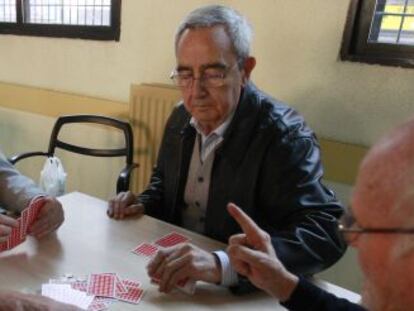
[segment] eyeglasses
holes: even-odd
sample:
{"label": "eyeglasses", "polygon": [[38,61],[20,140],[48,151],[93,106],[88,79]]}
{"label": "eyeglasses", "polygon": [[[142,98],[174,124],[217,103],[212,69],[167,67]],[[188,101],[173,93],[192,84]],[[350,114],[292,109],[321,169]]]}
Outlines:
{"label": "eyeglasses", "polygon": [[355,241],[355,240],[359,234],[414,234],[414,228],[406,228],[390,227],[386,228],[382,227],[383,228],[369,227],[370,228],[365,227],[361,227],[357,222],[350,209],[351,208],[347,208],[342,216],[338,222],[338,231],[341,232],[345,240],[349,244]]}
{"label": "eyeglasses", "polygon": [[199,78],[194,77],[193,73],[185,71],[186,72],[180,72],[175,70],[171,73],[170,77],[173,81],[175,85],[183,89],[190,88],[193,84],[195,80],[199,80],[202,85],[207,88],[216,88],[224,86],[226,83],[226,79],[230,71],[234,69],[237,65],[237,63],[232,66],[227,68],[222,68],[218,69],[216,68],[212,68],[206,69],[206,71],[201,74]]}

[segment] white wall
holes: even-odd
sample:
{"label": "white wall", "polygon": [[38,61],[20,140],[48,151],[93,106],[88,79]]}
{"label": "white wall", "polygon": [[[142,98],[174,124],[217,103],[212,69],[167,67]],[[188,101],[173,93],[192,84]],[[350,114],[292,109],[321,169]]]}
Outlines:
{"label": "white wall", "polygon": [[283,0],[238,0],[216,1],[186,0],[124,0],[122,10],[121,42],[102,42],[79,40],[8,36],[0,35],[0,81],[48,88],[124,101],[128,101],[130,82],[168,82],[168,76],[174,64],[173,35],[179,20],[190,10],[202,4],[217,2],[232,5],[248,16],[255,29],[253,52],[259,62],[252,78],[261,88],[299,109],[320,136],[351,142],[369,145],[382,133],[393,125],[413,114],[414,80],[414,70],[338,61],[338,56],[349,0],[328,1],[324,0],[291,1]]}

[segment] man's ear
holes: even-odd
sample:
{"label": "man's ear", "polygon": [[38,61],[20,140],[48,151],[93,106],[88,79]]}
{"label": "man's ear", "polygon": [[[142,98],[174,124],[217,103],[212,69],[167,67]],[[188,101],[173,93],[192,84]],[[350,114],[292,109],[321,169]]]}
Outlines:
{"label": "man's ear", "polygon": [[250,57],[246,58],[243,64],[243,73],[242,81],[243,85],[245,85],[249,79],[251,74],[251,73],[255,67],[256,63],[256,59],[253,57]]}

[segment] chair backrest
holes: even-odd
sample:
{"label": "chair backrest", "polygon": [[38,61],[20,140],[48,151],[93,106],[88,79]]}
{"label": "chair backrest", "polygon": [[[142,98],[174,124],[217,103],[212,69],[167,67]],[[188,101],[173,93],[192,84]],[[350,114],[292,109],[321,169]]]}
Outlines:
{"label": "chair backrest", "polygon": [[[117,180],[116,191],[117,193],[129,190],[130,176],[134,168],[139,166],[133,162],[133,135],[130,123],[104,116],[92,115],[70,115],[59,117],[56,121],[51,134],[48,151],[47,152],[39,151],[22,153],[14,156],[9,159],[10,163],[15,164],[23,159],[37,156],[48,157],[54,156],[57,147],[58,148],[74,153],[96,157],[125,157],[126,164],[120,173]],[[65,125],[74,123],[79,124],[85,123],[101,125],[115,128],[122,131],[124,138],[124,146],[121,148],[112,148],[114,149],[105,148],[97,149],[80,146],[65,142],[59,139],[59,134],[61,130]]]}
{"label": "chair backrest", "polygon": [[[62,116],[58,118],[53,128],[50,139],[48,151],[48,156],[53,156],[56,148],[63,149],[72,152],[90,156],[103,157],[113,157],[126,156],[126,164],[133,164],[133,136],[130,124],[126,122],[105,116],[91,115],[70,115],[68,116]],[[82,147],[61,141],[58,137],[61,129],[65,124],[69,124],[72,123],[90,123],[99,124],[116,128],[122,130],[125,140],[125,148],[107,149],[98,149]]]}

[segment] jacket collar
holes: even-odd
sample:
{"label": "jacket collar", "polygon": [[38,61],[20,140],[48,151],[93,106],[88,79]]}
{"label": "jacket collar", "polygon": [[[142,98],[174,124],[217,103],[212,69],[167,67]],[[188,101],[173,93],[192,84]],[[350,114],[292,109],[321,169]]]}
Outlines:
{"label": "jacket collar", "polygon": [[248,82],[242,90],[242,94],[233,119],[226,132],[224,135],[224,140],[221,146],[217,150],[216,155],[222,155],[229,159],[233,166],[237,166],[243,155],[245,150],[248,146],[245,142],[250,140],[250,136],[257,134],[255,128],[257,126],[258,122],[257,122],[261,108],[260,107],[259,92],[252,82]]}

